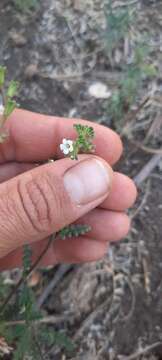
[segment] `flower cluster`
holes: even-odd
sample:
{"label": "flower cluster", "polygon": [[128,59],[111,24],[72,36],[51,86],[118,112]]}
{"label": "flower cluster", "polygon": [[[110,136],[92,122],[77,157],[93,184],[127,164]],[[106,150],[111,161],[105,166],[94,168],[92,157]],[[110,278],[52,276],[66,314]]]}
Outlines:
{"label": "flower cluster", "polygon": [[78,136],[76,140],[63,139],[62,143],[60,145],[60,149],[63,153],[65,155],[69,155],[72,160],[77,160],[79,152],[80,153],[86,153],[93,152],[95,148],[93,142],[92,144],[92,140],[94,137],[94,132],[93,128],[86,125],[76,124],[74,124],[74,127],[76,131]]}

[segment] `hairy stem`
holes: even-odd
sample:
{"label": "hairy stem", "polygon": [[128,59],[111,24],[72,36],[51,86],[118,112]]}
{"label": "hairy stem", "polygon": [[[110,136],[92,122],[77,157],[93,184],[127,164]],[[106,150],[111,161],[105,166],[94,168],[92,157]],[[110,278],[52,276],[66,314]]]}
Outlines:
{"label": "hairy stem", "polygon": [[0,308],[0,314],[2,313],[7,305],[10,301],[10,300],[17,291],[21,285],[25,282],[26,278],[30,275],[40,262],[41,261],[48,250],[51,244],[56,237],[56,234],[52,234],[49,238],[49,240],[46,246],[45,247],[42,252],[33,264],[27,273],[25,278],[25,280],[23,276],[16,285],[15,287],[9,294]]}
{"label": "hairy stem", "polygon": [[44,357],[43,353],[42,352],[41,347],[38,340],[37,341],[37,337],[35,333],[35,329],[32,327],[33,338],[34,342],[39,354],[41,360],[45,360]]}

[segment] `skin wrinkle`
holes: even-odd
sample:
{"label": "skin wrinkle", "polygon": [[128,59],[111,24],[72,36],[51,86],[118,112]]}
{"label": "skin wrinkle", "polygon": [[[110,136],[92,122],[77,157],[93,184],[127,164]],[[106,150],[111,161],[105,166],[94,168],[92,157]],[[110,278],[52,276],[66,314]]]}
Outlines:
{"label": "skin wrinkle", "polygon": [[[42,234],[47,232],[50,233],[59,230],[61,226],[60,221],[62,218],[67,224],[69,221],[69,215],[66,204],[69,203],[69,198],[67,201],[67,195],[64,188],[60,178],[52,175],[50,171],[47,170],[45,174],[42,173],[38,178],[30,180],[30,183],[25,184],[25,191],[26,189],[28,198],[26,200],[25,197],[24,189],[19,186],[19,193],[24,210],[32,225],[32,226],[36,232]],[[26,206],[29,198],[32,205],[33,209],[36,215],[32,217],[30,209],[30,205]],[[54,224],[56,228],[52,230]]]}
{"label": "skin wrinkle", "polygon": [[[14,243],[10,240],[12,240],[11,237],[13,234],[13,232],[11,232],[11,228],[15,228],[14,229],[16,233],[18,230],[16,225],[14,221],[13,221],[15,218],[15,211],[16,213],[22,222],[22,219],[19,214],[19,212],[15,206],[15,202],[13,207],[12,205],[13,201],[12,196],[9,196],[10,192],[10,190],[8,186],[6,184],[6,191],[4,197],[5,195],[5,202],[6,208],[0,206],[0,216],[1,220],[0,227],[1,238],[0,245],[1,248],[0,253],[0,257],[2,257],[7,248],[10,248],[11,251],[15,249]],[[4,239],[8,239],[8,241],[9,242],[3,241],[2,240],[4,236]],[[1,199],[2,204],[4,203],[3,200],[3,196]],[[8,226],[8,223],[12,225]],[[8,242],[10,244],[10,246],[8,246]],[[7,222],[6,219],[6,214],[7,216]],[[1,246],[4,245],[3,247]],[[7,190],[8,188],[8,192]],[[14,212],[13,210],[14,208]],[[9,215],[10,213],[10,217]],[[5,225],[6,223],[6,227]]]}
{"label": "skin wrinkle", "polygon": [[[53,204],[56,204],[55,207],[58,210],[54,212],[56,216],[57,214],[57,218],[55,215],[55,232],[59,230],[63,227],[67,225],[69,225],[69,209],[72,216],[72,217],[75,216],[75,211],[76,205],[72,204],[71,199],[69,195],[65,190],[63,183],[63,180],[59,177],[55,175],[54,175],[49,171],[47,169],[46,174],[46,182],[47,182],[53,196]],[[64,220],[63,224],[59,223],[61,219],[65,219]],[[49,165],[49,170],[52,165],[50,163]],[[53,218],[53,211],[52,213],[52,220]],[[55,189],[57,189],[57,193],[56,193]],[[67,206],[68,204],[68,208],[67,210]],[[59,195],[58,194],[61,194],[61,196]]]}
{"label": "skin wrinkle", "polygon": [[[1,224],[0,228],[1,236],[1,240],[4,237],[8,238],[8,242],[6,244],[6,241],[1,241],[0,244],[0,258],[3,258],[4,254],[6,255],[6,249],[10,243],[10,229],[7,229],[9,228],[5,226],[5,217],[3,222],[1,217]],[[11,251],[14,250],[14,247],[10,246]]]}
{"label": "skin wrinkle", "polygon": [[[48,214],[47,205],[47,200],[45,200],[45,196],[43,193],[43,191],[40,191],[40,188],[37,182],[33,180],[31,180],[31,181],[25,184],[26,195],[24,192],[21,187],[21,183],[19,180],[18,185],[18,191],[21,201],[22,206],[27,219],[29,220],[32,227],[36,233],[38,233],[42,232],[42,226],[40,226],[38,225],[40,221],[40,214],[39,203],[38,206],[34,198],[35,194],[33,197],[34,191],[36,195],[36,189],[40,194],[42,200],[43,198],[43,210],[46,215],[45,217],[47,218]],[[32,211],[29,211],[32,210],[32,207],[34,212],[34,218],[31,214]],[[29,199],[24,199],[24,198],[27,194],[28,198]],[[35,217],[36,221],[34,219]],[[26,205],[29,204],[28,206]]]}
{"label": "skin wrinkle", "polygon": [[[6,190],[4,195],[3,196],[5,199],[6,209],[6,213],[11,222],[12,218],[15,220],[15,212],[17,216],[20,220],[20,223],[22,223],[22,216],[21,218],[19,209],[20,210],[16,205],[14,199],[12,195],[12,192],[10,187],[8,184],[4,184],[6,185]],[[17,227],[15,223],[15,221],[13,221],[12,224],[16,231],[17,233]],[[4,207],[3,209],[3,213],[5,214]],[[11,216],[8,216],[9,215]],[[7,227],[8,229],[8,226]]]}
{"label": "skin wrinkle", "polygon": [[[49,203],[45,195],[45,192],[44,191],[39,184],[40,183],[36,183],[36,185],[39,190],[43,200],[44,200],[44,204],[46,204],[46,211],[44,212],[45,214],[44,216],[40,216],[42,215],[38,207],[38,221],[40,221],[40,224],[42,220],[44,220],[48,219],[49,224],[52,224],[52,220],[50,214],[50,208]],[[40,209],[41,211],[41,206]],[[36,207],[37,209],[37,206]]]}
{"label": "skin wrinkle", "polygon": [[24,201],[21,189],[21,182],[19,181],[17,185],[17,188],[19,196],[21,203],[23,209],[27,219],[29,220],[30,224],[34,230],[36,230],[37,233],[38,229],[34,227],[36,226],[34,224],[32,218],[30,215],[30,213],[26,208],[25,204],[26,202]]}

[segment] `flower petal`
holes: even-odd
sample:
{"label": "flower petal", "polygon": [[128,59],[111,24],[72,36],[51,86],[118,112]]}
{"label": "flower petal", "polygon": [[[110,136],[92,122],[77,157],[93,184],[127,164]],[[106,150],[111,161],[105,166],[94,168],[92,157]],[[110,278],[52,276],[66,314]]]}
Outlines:
{"label": "flower petal", "polygon": [[3,115],[5,109],[3,105],[1,103],[0,105],[0,115]]}
{"label": "flower petal", "polygon": [[62,152],[64,149],[64,145],[62,144],[60,144],[60,148]]}
{"label": "flower petal", "polygon": [[64,148],[64,151],[63,151],[65,155],[69,154],[69,149],[68,148]]}

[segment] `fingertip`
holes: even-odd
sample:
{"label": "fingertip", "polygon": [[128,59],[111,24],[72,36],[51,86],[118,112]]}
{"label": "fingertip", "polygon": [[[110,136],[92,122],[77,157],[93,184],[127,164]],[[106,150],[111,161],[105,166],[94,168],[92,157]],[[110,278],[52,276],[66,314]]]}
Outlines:
{"label": "fingertip", "polygon": [[109,180],[109,187],[111,188],[112,186],[114,174],[114,172],[112,168],[107,162],[107,161],[102,158],[98,156],[92,156],[92,158],[94,157],[99,163],[103,165],[103,168],[107,169],[108,176]]}
{"label": "fingertip", "polygon": [[117,133],[113,132],[114,140],[113,147],[112,162],[113,164],[117,162],[120,158],[123,152],[123,144],[120,137]]}
{"label": "fingertip", "polygon": [[131,220],[128,215],[127,215],[123,213],[121,214],[122,220],[119,227],[120,235],[119,240],[124,239],[128,234],[130,230],[131,226]]}
{"label": "fingertip", "polygon": [[133,180],[126,175],[119,173],[116,172],[115,174],[116,180],[115,180],[117,184],[118,181],[118,188],[120,182],[121,191],[125,192],[124,193],[124,208],[123,210],[133,206],[136,200],[137,196],[137,189],[135,184]]}
{"label": "fingertip", "polygon": [[104,159],[110,164],[112,165],[116,163],[120,158],[122,154],[123,150],[123,145],[119,135],[111,129],[107,128],[103,126],[102,128],[101,125],[97,132],[96,133],[98,137],[97,139],[96,137],[96,154],[101,154]]}
{"label": "fingertip", "polygon": [[[131,226],[131,221],[128,215],[124,213],[118,213],[116,219],[114,216],[114,220],[113,225],[115,230],[113,235],[113,232],[112,235],[110,242],[117,242],[125,238],[128,234],[130,230]],[[116,220],[116,224],[115,226],[115,222]]]}
{"label": "fingertip", "polygon": [[129,208],[132,207],[136,200],[137,196],[137,189],[132,179],[125,175],[117,172],[114,172],[113,180],[112,185],[111,191],[109,195],[102,205],[102,208],[119,211],[124,211]]}
{"label": "fingertip", "polygon": [[130,194],[130,198],[129,200],[131,204],[130,205],[131,208],[134,204],[137,198],[138,192],[137,193],[137,188],[133,180],[129,178],[127,176],[127,179],[129,179],[129,183],[130,191],[129,189]]}

